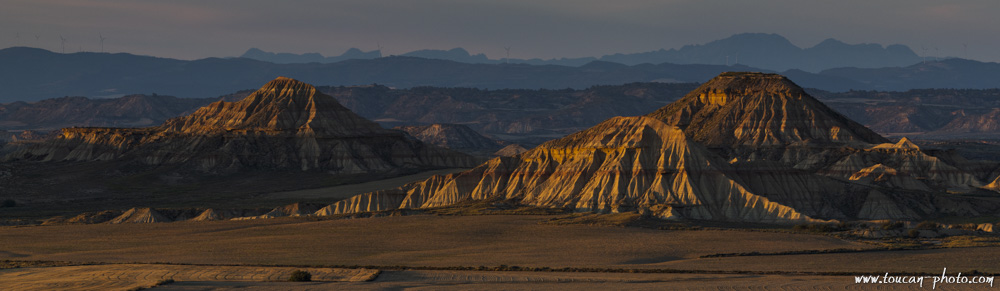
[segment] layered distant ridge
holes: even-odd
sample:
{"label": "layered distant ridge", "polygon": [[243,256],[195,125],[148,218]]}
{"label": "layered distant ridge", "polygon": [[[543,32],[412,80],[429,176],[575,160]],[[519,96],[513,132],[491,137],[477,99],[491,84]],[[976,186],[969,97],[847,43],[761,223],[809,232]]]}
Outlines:
{"label": "layered distant ridge", "polygon": [[399,126],[395,128],[406,132],[425,143],[467,153],[485,155],[496,151],[501,148],[501,144],[497,141],[489,138],[464,125],[456,124],[433,124],[422,126]]}

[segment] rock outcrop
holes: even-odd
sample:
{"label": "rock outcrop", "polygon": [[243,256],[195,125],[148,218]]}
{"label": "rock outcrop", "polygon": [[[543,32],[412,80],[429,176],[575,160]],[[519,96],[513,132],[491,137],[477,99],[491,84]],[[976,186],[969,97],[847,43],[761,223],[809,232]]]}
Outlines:
{"label": "rock outcrop", "polygon": [[386,129],[349,111],[330,96],[317,92],[313,86],[288,78],[277,78],[241,101],[235,102],[219,101],[199,109],[190,115],[171,119],[160,126],[134,129],[128,128],[65,128],[58,139],[24,148],[8,155],[7,159],[21,159],[47,161],[94,161],[123,160],[148,166],[177,165],[193,170],[210,173],[231,173],[246,169],[294,169],[304,171],[322,171],[334,174],[359,174],[396,173],[431,168],[454,167],[472,167],[475,160],[470,156],[419,142],[399,131]]}

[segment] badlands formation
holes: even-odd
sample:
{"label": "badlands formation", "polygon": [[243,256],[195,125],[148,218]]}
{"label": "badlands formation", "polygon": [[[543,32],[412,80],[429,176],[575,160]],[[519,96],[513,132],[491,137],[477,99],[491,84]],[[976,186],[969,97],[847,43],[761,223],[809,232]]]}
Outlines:
{"label": "badlands formation", "polygon": [[320,93],[311,85],[280,76],[239,102],[219,101],[200,108],[190,115],[171,119],[159,126],[144,128],[65,128],[57,139],[25,148],[8,155],[6,160],[71,161],[123,161],[146,166],[177,165],[200,172],[228,174],[247,169],[321,171],[333,174],[370,174],[411,172],[423,169],[472,166],[475,160],[467,155],[422,143],[397,130],[384,129],[377,124],[359,116],[339,104],[333,97]]}
{"label": "badlands formation", "polygon": [[[473,168],[462,172],[436,176],[396,188],[361,194],[329,204],[300,203],[267,210],[134,208],[127,211],[94,212],[51,222],[144,222],[267,218],[285,216],[338,215],[406,209],[415,210],[449,206],[478,201],[501,201],[508,204],[593,213],[637,213],[647,217],[671,220],[700,220],[765,223],[795,223],[854,220],[919,220],[945,216],[995,215],[1000,209],[993,192],[1000,188],[995,165],[975,164],[947,151],[925,151],[905,138],[895,143],[832,110],[781,75],[757,73],[722,73],[675,102],[644,116],[611,118],[591,128],[528,149],[514,148],[502,150],[500,156],[474,167],[474,157],[426,144],[399,130],[387,130],[357,115],[308,84],[280,77],[239,102],[215,102],[187,116],[171,119],[160,126],[136,129],[104,128],[67,128],[58,139],[25,147],[7,156],[7,160],[64,161],[120,161],[150,167],[175,165],[201,173],[236,173],[248,169],[308,171],[336,174],[397,174],[432,168]],[[465,148],[486,147],[490,141],[461,128],[436,125],[403,129],[431,143]]]}
{"label": "badlands formation", "polygon": [[895,143],[831,110],[782,75],[757,73],[723,73],[677,101],[646,116],[613,118],[591,128],[545,144],[513,157],[498,157],[466,172],[434,177],[397,188],[363,194],[330,205],[315,213],[324,215],[446,206],[469,200],[501,199],[528,205],[601,213],[636,212],[658,218],[780,223],[833,220],[912,220],[945,215],[972,216],[997,212],[997,203],[961,193],[983,192],[984,183],[972,172],[948,163],[962,160],[958,157],[933,157],[905,139]]}

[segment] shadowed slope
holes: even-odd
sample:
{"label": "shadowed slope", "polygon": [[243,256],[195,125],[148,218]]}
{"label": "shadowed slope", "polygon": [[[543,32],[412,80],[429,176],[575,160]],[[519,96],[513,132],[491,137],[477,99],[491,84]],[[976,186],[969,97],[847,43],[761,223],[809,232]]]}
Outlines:
{"label": "shadowed slope", "polygon": [[[782,75],[757,73],[724,73],[707,82],[681,99],[647,115],[679,127],[693,140],[712,148],[731,148],[730,158],[748,158],[750,151],[766,148],[783,148],[793,145],[808,144],[812,147],[834,145],[878,144],[888,142],[885,138],[857,123],[837,113],[806,93]],[[781,159],[780,154],[765,158],[771,160]],[[755,148],[750,150],[740,150],[746,147]]]}
{"label": "shadowed slope", "polygon": [[241,131],[248,132],[273,132],[307,134],[314,134],[326,137],[345,136],[361,136],[375,134],[392,134],[393,132],[357,115],[341,105],[333,97],[320,93],[313,86],[289,78],[279,77],[239,102],[219,101],[201,108],[190,115],[169,120],[159,128],[169,132],[200,134]]}

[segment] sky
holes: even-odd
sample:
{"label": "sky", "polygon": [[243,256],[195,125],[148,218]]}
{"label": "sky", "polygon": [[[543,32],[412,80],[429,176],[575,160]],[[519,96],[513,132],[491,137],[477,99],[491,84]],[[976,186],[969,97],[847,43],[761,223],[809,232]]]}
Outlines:
{"label": "sky", "polygon": [[958,57],[994,62],[1000,61],[1000,3],[995,0],[946,1],[934,0],[849,0],[827,1],[780,0],[734,1],[693,0],[511,0],[499,1],[465,0],[394,1],[376,0],[303,0],[273,1],[251,0],[0,0],[0,48],[19,46],[37,47],[57,52],[102,51],[100,37],[104,36],[103,51],[186,59],[239,56],[252,46],[266,51],[300,53],[317,52],[327,56],[338,55],[353,47],[368,51],[382,47],[384,56],[422,49],[447,49],[459,47],[497,59],[504,57],[504,47],[510,47],[511,58],[541,58],[582,57],[651,51],[704,43],[745,32],[778,33],[800,47],[810,47],[829,37],[849,43],[905,44],[919,55],[933,57]]}

